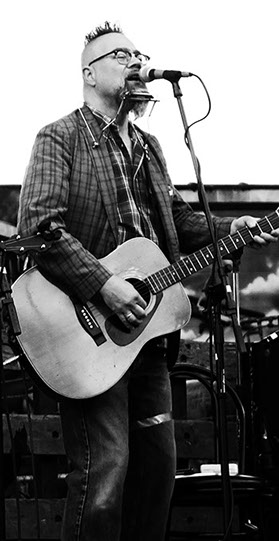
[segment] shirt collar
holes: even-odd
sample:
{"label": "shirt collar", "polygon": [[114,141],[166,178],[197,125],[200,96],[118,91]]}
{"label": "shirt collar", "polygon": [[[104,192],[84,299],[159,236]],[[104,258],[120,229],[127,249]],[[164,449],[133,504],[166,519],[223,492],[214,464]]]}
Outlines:
{"label": "shirt collar", "polygon": [[[102,130],[104,136],[105,136],[105,132],[108,128],[113,127],[119,133],[118,127],[116,122],[111,118],[107,115],[101,112],[87,103],[85,103],[92,112],[96,118]],[[144,142],[142,135],[138,131],[133,123],[129,120],[129,125],[128,127],[130,136],[134,144],[138,142],[142,148],[149,159],[147,150],[147,146]]]}
{"label": "shirt collar", "polygon": [[111,124],[115,125],[117,128],[117,126],[113,119],[111,118],[107,115],[94,108],[87,103],[86,104],[87,106],[92,112],[99,122],[100,124],[103,123],[104,125],[105,126]]}

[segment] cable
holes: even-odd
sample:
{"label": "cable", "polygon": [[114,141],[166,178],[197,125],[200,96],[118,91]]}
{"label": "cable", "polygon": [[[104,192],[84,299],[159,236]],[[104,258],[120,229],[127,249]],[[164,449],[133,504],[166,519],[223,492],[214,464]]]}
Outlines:
{"label": "cable", "polygon": [[[191,123],[187,128],[184,134],[184,139],[187,147],[189,151],[190,149],[188,138],[188,133],[191,127],[196,124],[204,120],[209,116],[211,109],[211,100],[207,89],[204,83],[201,78],[197,75],[193,73],[192,76],[197,78],[201,83],[205,91],[206,95],[208,99],[208,110],[206,114],[201,118]],[[200,176],[201,172],[201,168],[200,163],[197,157],[198,156],[195,156],[197,164],[198,169],[198,173]]]}
{"label": "cable", "polygon": [[209,116],[211,109],[211,101],[208,90],[207,89],[204,83],[201,78],[197,75],[195,74],[191,74],[195,77],[200,81],[205,91],[206,95],[208,99],[208,110],[206,114],[201,118],[191,123],[188,127],[185,133],[185,140],[188,147],[187,138],[187,134],[191,127],[197,123],[198,123],[204,120]]}

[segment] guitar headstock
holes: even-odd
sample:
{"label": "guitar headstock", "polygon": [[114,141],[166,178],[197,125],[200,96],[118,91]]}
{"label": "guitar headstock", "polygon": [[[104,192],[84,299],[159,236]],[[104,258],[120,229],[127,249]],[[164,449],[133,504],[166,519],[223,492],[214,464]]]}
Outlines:
{"label": "guitar headstock", "polygon": [[5,241],[0,241],[0,251],[12,252],[18,255],[23,255],[29,252],[35,251],[38,252],[44,252],[50,248],[53,243],[53,240],[46,240],[39,234],[27,237],[22,237],[18,235]]}

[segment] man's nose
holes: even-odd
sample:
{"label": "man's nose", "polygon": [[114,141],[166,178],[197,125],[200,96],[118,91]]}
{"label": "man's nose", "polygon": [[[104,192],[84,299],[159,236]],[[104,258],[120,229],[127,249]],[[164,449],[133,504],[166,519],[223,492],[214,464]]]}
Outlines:
{"label": "man's nose", "polygon": [[132,56],[128,64],[129,67],[135,66],[136,65],[140,67],[141,67],[142,63],[138,57],[133,53],[132,52]]}

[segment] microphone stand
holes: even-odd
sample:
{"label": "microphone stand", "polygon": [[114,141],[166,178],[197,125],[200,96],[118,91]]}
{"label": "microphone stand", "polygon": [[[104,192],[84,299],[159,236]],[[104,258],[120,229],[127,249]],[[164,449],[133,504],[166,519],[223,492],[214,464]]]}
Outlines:
{"label": "microphone stand", "polygon": [[[231,488],[228,459],[227,426],[227,422],[225,409],[226,387],[226,379],[224,357],[224,337],[223,328],[221,320],[221,304],[222,298],[226,298],[227,308],[227,312],[231,317],[238,350],[242,353],[247,352],[243,339],[240,327],[237,321],[235,306],[231,294],[231,287],[228,281],[220,253],[206,194],[201,177],[199,164],[193,148],[183,104],[181,99],[183,95],[179,85],[180,73],[175,72],[166,78],[172,83],[174,96],[177,100],[185,132],[185,136],[191,156],[197,180],[199,197],[206,217],[212,242],[214,249],[216,273],[214,272],[212,278],[212,283],[211,287],[213,307],[214,337],[217,382],[217,393],[218,437],[218,447],[221,467],[222,487],[224,498],[224,504],[223,521],[225,537],[226,541],[232,540],[231,499]],[[218,275],[218,284],[216,281],[216,274]]]}
{"label": "microphone stand", "polygon": [[[238,258],[233,261],[232,278],[232,282],[233,298],[235,303],[237,323],[240,327],[240,310],[239,287],[239,276],[240,258]],[[240,362],[241,358],[240,354],[240,350],[237,350],[236,353],[237,371],[236,376],[236,380],[238,389],[242,381],[241,366]],[[247,351],[245,348],[245,354]]]}

